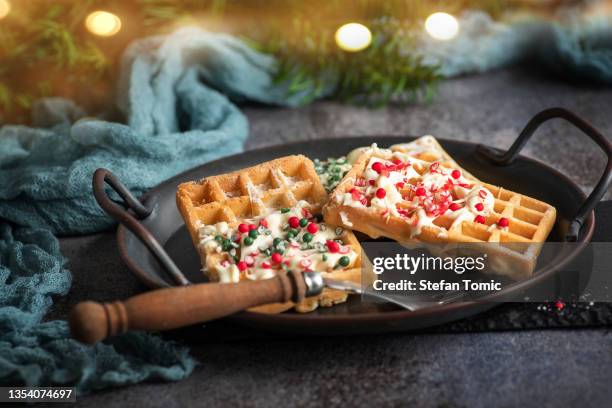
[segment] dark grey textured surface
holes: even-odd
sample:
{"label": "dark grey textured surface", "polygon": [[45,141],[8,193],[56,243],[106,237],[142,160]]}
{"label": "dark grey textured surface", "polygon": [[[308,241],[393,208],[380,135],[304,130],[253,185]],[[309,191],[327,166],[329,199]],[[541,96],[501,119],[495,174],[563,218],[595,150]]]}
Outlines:
{"label": "dark grey textured surface", "polygon": [[[80,400],[92,406],[321,406],[347,405],[458,406],[608,406],[612,396],[608,381],[612,374],[612,337],[607,329],[587,330],[582,329],[458,334],[413,334],[323,339],[240,340],[191,344],[193,355],[202,362],[189,379],[177,384],[147,384],[105,391]],[[529,118],[542,109],[553,106],[567,107],[589,120],[605,134],[612,135],[612,90],[580,87],[562,84],[546,78],[535,78],[515,69],[443,83],[434,103],[372,110],[324,102],[296,110],[246,107],[252,129],[247,149],[297,140],[372,134],[414,135],[431,134],[440,137],[477,141],[500,147],[508,146]],[[69,296],[58,301],[51,317],[64,317],[70,306],[83,299],[107,300],[124,297],[144,289],[119,261],[113,233],[104,233],[86,237],[62,239],[62,247],[74,276],[74,284]],[[558,121],[544,127],[526,150],[527,154],[549,163],[573,177],[584,188],[592,187],[604,165],[603,155],[568,125]]]}

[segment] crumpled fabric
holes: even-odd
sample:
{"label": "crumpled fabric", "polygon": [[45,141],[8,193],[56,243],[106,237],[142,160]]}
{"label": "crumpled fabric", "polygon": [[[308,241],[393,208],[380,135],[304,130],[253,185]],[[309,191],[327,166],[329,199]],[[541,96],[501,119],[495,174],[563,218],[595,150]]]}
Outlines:
{"label": "crumpled fabric", "polygon": [[127,118],[127,125],[89,118],[71,102],[61,99],[46,99],[34,108],[34,126],[5,126],[0,129],[0,217],[20,225],[47,228],[59,235],[97,232],[114,224],[95,203],[91,190],[91,178],[96,168],[104,167],[114,172],[125,185],[136,194],[140,194],[175,174],[200,164],[241,151],[248,134],[248,121],[230,99],[255,101],[271,104],[297,105],[300,95],[284,98],[286,90],[272,81],[276,63],[273,58],[255,51],[236,38],[223,34],[216,34],[193,28],[185,28],[165,37],[154,37],[137,41],[128,48],[123,58],[119,83],[118,106]]}
{"label": "crumpled fabric", "polygon": [[53,234],[79,234],[100,231],[114,224],[101,210],[92,197],[91,181],[95,168],[104,167],[113,171],[126,186],[137,195],[179,172],[214,159],[241,151],[248,134],[248,121],[229,98],[292,105],[296,101],[281,99],[284,92],[272,82],[275,60],[253,50],[233,37],[188,27],[170,35],[136,41],[124,54],[117,104],[126,116],[126,125],[86,117],[84,112],[70,101],[54,98],[41,101],[33,111],[34,126],[3,126],[0,132],[0,385],[75,385],[79,393],[152,379],[179,380],[189,375],[196,364],[186,348],[146,333],[128,333],[90,347],[71,340],[66,321],[44,321],[44,316],[53,303],[52,296],[65,296],[70,289],[71,275],[59,250],[59,242]]}
{"label": "crumpled fabric", "polygon": [[605,16],[586,18],[561,18],[558,22],[548,21],[532,18],[517,18],[511,22],[495,21],[486,12],[470,10],[463,13],[459,18],[460,31],[454,39],[446,41],[437,40],[424,33],[418,36],[417,50],[423,57],[423,64],[437,66],[440,74],[445,77],[454,77],[468,74],[481,73],[523,62],[526,67],[551,72],[565,79],[603,84],[612,84],[612,18]]}
{"label": "crumpled fabric", "polygon": [[83,345],[70,338],[67,322],[58,320],[43,322],[44,316],[53,303],[52,296],[65,296],[70,289],[71,275],[61,254],[58,241],[49,230],[24,227],[14,227],[0,220],[0,384],[33,386],[54,385],[74,386],[80,394],[107,387],[130,384],[150,379],[179,380],[190,374],[196,363],[189,355],[186,348],[149,334],[135,332],[116,337],[105,343],[99,343],[93,347]]}
{"label": "crumpled fabric", "polygon": [[585,82],[608,85],[612,84],[612,18],[604,16],[591,18],[586,22],[574,22],[565,26],[556,23],[550,27],[548,41],[543,41],[538,51],[540,61],[546,68],[560,77],[574,82]]}

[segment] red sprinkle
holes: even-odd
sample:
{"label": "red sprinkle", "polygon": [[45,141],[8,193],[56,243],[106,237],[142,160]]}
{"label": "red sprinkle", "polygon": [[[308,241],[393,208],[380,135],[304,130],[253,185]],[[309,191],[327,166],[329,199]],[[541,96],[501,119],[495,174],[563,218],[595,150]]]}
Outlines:
{"label": "red sprinkle", "polygon": [[326,245],[329,251],[329,252],[334,253],[338,252],[340,248],[339,244],[336,242],[331,240],[327,240],[329,241],[326,241]]}
{"label": "red sprinkle", "polygon": [[480,190],[479,192],[479,196],[484,199],[485,198],[487,197],[487,192],[484,190]]}
{"label": "red sprinkle", "polygon": [[289,226],[292,228],[298,228],[299,226],[299,221],[300,221],[298,217],[294,216],[293,216],[288,219]]}
{"label": "red sprinkle", "polygon": [[247,263],[245,261],[241,261],[237,263],[237,268],[238,266],[239,271],[243,271],[247,269],[248,267]]}
{"label": "red sprinkle", "polygon": [[403,182],[397,182],[399,183],[395,183],[397,184],[395,185],[397,189],[401,189],[403,188],[405,183]]}
{"label": "red sprinkle", "polygon": [[261,266],[263,266],[261,267],[265,269],[269,269],[271,268],[271,264],[267,262],[262,262]]}
{"label": "red sprinkle", "polygon": [[485,224],[486,220],[484,216],[480,215],[477,215],[474,220],[476,223]]}
{"label": "red sprinkle", "polygon": [[420,187],[416,189],[415,194],[418,196],[424,196],[426,195],[426,191],[425,188],[421,187]]}
{"label": "red sprinkle", "polygon": [[249,230],[249,226],[247,224],[241,223],[238,227],[239,232],[243,233],[247,233]]}
{"label": "red sprinkle", "polygon": [[257,228],[255,224],[249,224],[248,227],[249,232],[251,230],[255,230]]}
{"label": "red sprinkle", "polygon": [[376,172],[380,174],[380,173],[383,169],[383,164],[380,162],[376,162],[372,164],[371,168]]}
{"label": "red sprinkle", "polygon": [[314,234],[318,232],[318,228],[317,224],[310,222],[307,226],[307,231],[312,234]]}
{"label": "red sprinkle", "polygon": [[375,184],[375,180],[372,179],[368,181],[368,182],[370,186],[374,186]]}
{"label": "red sprinkle", "polygon": [[476,203],[474,206],[477,211],[482,211],[484,209],[484,205],[481,203]]}
{"label": "red sprinkle", "polygon": [[431,173],[432,172],[436,172],[438,169],[440,165],[438,162],[435,162],[431,164],[429,169]]}
{"label": "red sprinkle", "polygon": [[395,165],[399,165],[403,163],[402,162],[399,158],[396,158],[392,159],[392,161]]}
{"label": "red sprinkle", "polygon": [[386,195],[386,191],[382,188],[378,188],[376,191],[376,197],[380,199],[383,199]]}
{"label": "red sprinkle", "polygon": [[271,259],[274,264],[279,264],[282,262],[282,258],[281,254],[275,252],[271,255]]}
{"label": "red sprinkle", "polygon": [[268,228],[269,224],[268,226],[268,221],[266,219],[262,219],[259,224],[261,225],[259,226],[262,226],[266,228]]}
{"label": "red sprinkle", "polygon": [[457,203],[452,203],[449,205],[449,209],[452,211],[456,211],[460,209],[462,207]]}
{"label": "red sprinkle", "polygon": [[498,220],[497,225],[500,227],[508,227],[509,225],[509,219],[504,217],[503,217]]}
{"label": "red sprinkle", "polygon": [[242,238],[242,236],[239,232],[238,235],[237,233],[234,239],[234,242],[240,242]]}
{"label": "red sprinkle", "polygon": [[565,304],[561,301],[560,300],[555,303],[556,310],[557,309],[559,311],[563,310],[565,306]]}
{"label": "red sprinkle", "polygon": [[454,170],[451,172],[451,176],[455,179],[459,179],[461,176],[461,172],[458,170]]}
{"label": "red sprinkle", "polygon": [[354,187],[350,189],[349,192],[351,195],[352,199],[356,201],[360,201],[362,197],[362,195],[360,191],[356,188]]}

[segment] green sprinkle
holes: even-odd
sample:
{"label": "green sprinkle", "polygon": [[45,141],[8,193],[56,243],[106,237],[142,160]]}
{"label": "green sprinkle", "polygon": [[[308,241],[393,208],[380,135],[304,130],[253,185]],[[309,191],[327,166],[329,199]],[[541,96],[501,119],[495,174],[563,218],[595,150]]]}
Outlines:
{"label": "green sprinkle", "polygon": [[278,238],[274,238],[273,242],[273,246],[275,246],[275,247],[279,245],[283,240],[281,238],[277,237]]}
{"label": "green sprinkle", "polygon": [[304,218],[300,219],[299,224],[301,228],[306,227],[308,223],[308,219],[307,218]]}
{"label": "green sprinkle", "polygon": [[214,237],[215,241],[216,241],[220,244],[222,244],[224,239],[221,235],[218,235]]}
{"label": "green sprinkle", "polygon": [[228,239],[224,239],[222,243],[222,250],[224,251],[228,251],[232,249],[233,247],[231,241]]}
{"label": "green sprinkle", "polygon": [[234,255],[233,258],[236,263],[238,263],[240,259],[239,258],[238,256]]}
{"label": "green sprinkle", "polygon": [[282,255],[284,254],[285,250],[284,248],[279,248],[281,247],[277,248],[273,251],[277,253],[278,253]]}
{"label": "green sprinkle", "polygon": [[258,237],[259,234],[257,230],[255,229],[250,231],[249,231],[248,235],[249,237],[254,239]]}
{"label": "green sprinkle", "polygon": [[327,254],[323,254],[322,257],[322,261],[324,261],[324,262],[328,260],[328,258]]}
{"label": "green sprinkle", "polygon": [[342,256],[341,258],[340,256],[339,262],[338,260],[339,265],[344,267],[348,266],[350,262],[350,258],[347,256]]}
{"label": "green sprinkle", "polygon": [[287,213],[291,210],[288,208],[282,208],[280,209],[281,213]]}
{"label": "green sprinkle", "polygon": [[311,242],[313,238],[313,235],[309,233],[304,233],[302,237],[303,241],[309,243],[307,242]]}
{"label": "green sprinkle", "polygon": [[253,244],[254,240],[252,237],[248,236],[243,239],[243,241],[244,245],[249,246]]}
{"label": "green sprinkle", "polygon": [[290,232],[294,235],[292,236],[297,236],[299,234],[299,230],[297,229],[291,229]]}

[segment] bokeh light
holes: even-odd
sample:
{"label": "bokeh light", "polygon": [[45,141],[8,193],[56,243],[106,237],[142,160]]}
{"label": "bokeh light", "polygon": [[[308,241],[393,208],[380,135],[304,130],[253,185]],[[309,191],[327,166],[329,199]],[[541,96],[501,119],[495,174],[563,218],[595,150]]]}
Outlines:
{"label": "bokeh light", "polygon": [[86,28],[92,33],[96,35],[106,37],[115,35],[121,30],[121,21],[119,17],[112,13],[105,11],[95,11],[87,16],[85,23]]}
{"label": "bokeh light", "polygon": [[427,33],[432,37],[439,40],[449,40],[455,37],[459,30],[459,23],[455,17],[447,13],[437,12],[428,17],[425,22],[425,28]]}
{"label": "bokeh light", "polygon": [[6,17],[10,12],[11,8],[11,5],[9,1],[7,0],[0,0],[0,19],[2,19]]}
{"label": "bokeh light", "polygon": [[355,52],[360,51],[368,47],[371,43],[372,39],[372,35],[369,29],[364,25],[357,23],[348,23],[339,27],[335,34],[335,39],[338,46],[343,50],[351,52]]}

